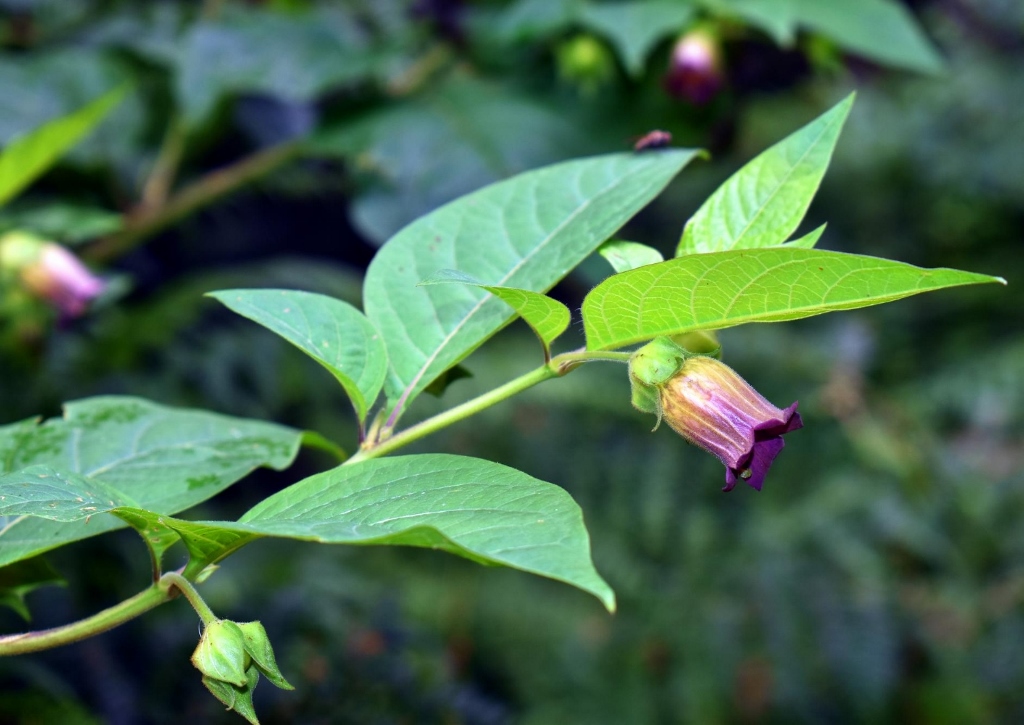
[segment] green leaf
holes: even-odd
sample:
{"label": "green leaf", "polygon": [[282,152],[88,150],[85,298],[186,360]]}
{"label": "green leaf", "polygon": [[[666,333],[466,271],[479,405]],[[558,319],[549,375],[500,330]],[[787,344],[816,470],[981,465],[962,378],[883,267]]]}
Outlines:
{"label": "green leaf", "polygon": [[[479,287],[496,296],[515,310],[538,336],[548,357],[550,352],[550,344],[566,330],[571,320],[570,310],[562,303],[541,293],[515,288],[487,285],[459,271],[447,269],[439,271],[419,284],[424,285],[447,283],[458,283]],[[473,295],[474,302],[480,301],[484,296]]]}
{"label": "green leaf", "polygon": [[[33,466],[46,466],[64,474],[78,474],[77,478],[66,477],[66,483],[81,483],[80,477],[119,492],[122,499],[135,501],[137,506],[165,515],[184,510],[218,493],[261,465],[281,470],[292,464],[302,437],[301,432],[273,424],[225,416],[209,412],[166,407],[140,398],[110,396],[86,399],[65,404],[63,418],[50,419],[40,426],[29,420],[0,427],[0,473],[14,473]],[[32,517],[14,518],[0,524],[0,565],[11,563],[62,545],[124,526],[114,517],[93,516],[88,520],[63,523]]]}
{"label": "green leaf", "polygon": [[517,470],[485,460],[444,454],[432,454],[374,459],[329,470],[296,483],[258,504],[240,519],[239,528],[259,534],[332,543],[409,545],[445,550],[481,563],[504,565],[568,583],[597,596],[610,610],[614,609],[614,593],[592,567],[588,537],[579,507],[565,491]]}
{"label": "green leaf", "polygon": [[234,9],[222,19],[198,22],[190,26],[182,38],[177,56],[176,91],[187,122],[193,125],[205,122],[221,99],[239,93],[260,93],[298,101],[310,101],[331,88],[361,79],[372,70],[374,55],[364,31],[345,11],[325,9],[292,14]]}
{"label": "green leaf", "polygon": [[0,154],[0,205],[7,202],[53,165],[67,151],[77,143],[102,120],[126,96],[126,89],[122,87],[108,93],[70,115],[51,121],[29,133],[8,143]]}
{"label": "green leaf", "polygon": [[943,69],[943,61],[907,8],[892,0],[750,0],[701,0],[702,4],[715,11],[735,14],[746,19],[766,32],[782,45],[791,45],[795,42],[797,26],[820,32],[847,50],[883,64],[925,73],[936,73]]}
{"label": "green leaf", "polygon": [[54,470],[46,465],[35,465],[10,473],[0,475],[0,517],[35,516],[62,522],[76,521],[90,516],[99,511],[106,511],[119,506],[131,506],[135,503],[115,489],[97,480],[70,472]]}
{"label": "green leaf", "polygon": [[31,621],[31,615],[25,602],[26,595],[39,588],[47,586],[66,586],[66,580],[41,556],[25,560],[0,568],[0,605],[9,607],[19,614],[25,621]]}
{"label": "green leaf", "polygon": [[617,2],[588,5],[583,12],[581,19],[584,25],[605,36],[616,48],[628,73],[635,77],[642,75],[646,58],[657,43],[668,35],[681,33],[695,13],[695,6],[669,0],[656,0],[648,2]]}
{"label": "green leaf", "polygon": [[[441,454],[374,459],[331,469],[298,482],[258,504],[236,523],[220,521],[190,522],[143,510],[108,506],[109,512],[140,522],[159,522],[179,533],[192,556],[184,575],[191,576],[259,537],[289,538],[337,544],[409,545],[444,550],[484,564],[503,565],[568,583],[598,597],[610,610],[614,609],[614,593],[595,571],[591,561],[589,539],[579,507],[564,490],[512,468],[485,460]],[[64,498],[73,502],[77,492],[68,489]]]}
{"label": "green leaf", "polygon": [[360,422],[364,421],[368,410],[381,390],[387,370],[387,353],[380,335],[361,312],[347,303],[319,294],[290,290],[248,290],[236,289],[208,293],[233,311],[260,324],[284,338],[311,357],[332,373],[350,397]]}
{"label": "green leaf", "polygon": [[799,226],[828,166],[837,140],[854,98],[852,94],[843,101],[811,123],[760,154],[732,176],[713,193],[687,223],[677,249],[677,257],[689,254],[775,246],[783,243]]}
{"label": "green leaf", "polygon": [[949,269],[924,269],[880,258],[787,247],[691,255],[609,277],[586,296],[582,309],[588,349],[597,350],[621,347],[663,335],[673,335],[695,330],[719,329],[752,322],[773,322],[797,319],[832,311],[851,309],[892,301],[923,292],[961,285],[996,282],[1006,284],[1001,278]]}
{"label": "green leaf", "polygon": [[657,154],[616,154],[566,162],[533,171],[492,185],[453,202],[407,226],[382,248],[369,267],[364,288],[366,314],[385,338],[391,367],[384,387],[391,405],[408,403],[445,370],[460,361],[513,318],[515,313],[501,300],[491,297],[477,300],[458,287],[448,285],[416,286],[419,281],[439,268],[454,267],[473,277],[495,280],[493,284],[543,292],[553,286],[652,199],[694,156],[696,151],[670,149]]}
{"label": "green leaf", "polygon": [[787,242],[785,246],[792,247],[810,249],[814,248],[817,242],[824,232],[826,228],[827,224],[822,224],[821,226],[813,230],[807,234],[797,239]]}
{"label": "green leaf", "polygon": [[25,205],[14,203],[0,211],[0,230],[5,231],[16,229],[32,232],[48,239],[72,244],[88,240],[120,230],[124,224],[123,215],[100,208],[61,202],[50,202],[43,204]]}
{"label": "green leaf", "polygon": [[598,250],[599,254],[606,259],[617,273],[623,272],[639,267],[664,261],[664,257],[658,250],[643,244],[619,240],[606,242]]}

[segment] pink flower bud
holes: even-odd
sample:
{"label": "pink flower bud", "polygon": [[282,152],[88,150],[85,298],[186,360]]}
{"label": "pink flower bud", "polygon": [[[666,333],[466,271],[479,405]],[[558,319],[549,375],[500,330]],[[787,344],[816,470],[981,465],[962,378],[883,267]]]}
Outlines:
{"label": "pink flower bud", "polygon": [[774,459],[784,446],[782,435],[803,426],[796,402],[785,409],[780,409],[771,404],[731,368],[711,357],[696,355],[685,359],[675,374],[659,387],[662,418],[683,438],[718,457],[727,468],[725,492],[731,490],[740,478],[759,491]]}
{"label": "pink flower bud", "polygon": [[702,105],[711,100],[721,87],[724,79],[720,46],[716,37],[706,29],[697,29],[689,32],[680,37],[673,48],[668,71],[664,79],[664,86],[668,93],[674,96],[688,100],[692,103]]}
{"label": "pink flower bud", "polygon": [[4,258],[17,266],[18,275],[24,288],[36,297],[48,301],[65,317],[77,317],[83,314],[89,303],[103,292],[106,286],[104,281],[91,273],[74,254],[58,244],[36,238],[25,233],[11,232],[1,242]]}

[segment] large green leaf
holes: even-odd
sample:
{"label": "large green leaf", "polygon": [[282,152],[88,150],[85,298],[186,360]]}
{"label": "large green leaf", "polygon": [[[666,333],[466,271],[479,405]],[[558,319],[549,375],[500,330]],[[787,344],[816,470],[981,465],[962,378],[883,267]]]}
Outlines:
{"label": "large green leaf", "polygon": [[828,166],[839,134],[853,102],[853,94],[811,123],[760,154],[732,176],[710,196],[686,225],[676,255],[776,246],[783,243],[796,230],[817,190]]}
{"label": "large green leaf", "polygon": [[[133,508],[108,507],[108,511],[137,522],[158,521],[179,533],[193,555],[187,574],[219,560],[237,548],[263,536],[306,540],[332,544],[405,545],[439,549],[471,559],[476,562],[510,567],[568,583],[598,597],[610,611],[615,607],[614,593],[592,566],[589,537],[578,505],[560,488],[493,461],[443,454],[383,458],[338,467],[304,479],[256,505],[237,522],[188,522]],[[63,515],[63,510],[71,510],[90,482],[78,479],[60,490],[67,500],[60,515],[45,506],[38,509],[41,516]],[[7,486],[0,480],[0,495],[4,495]]]}
{"label": "large green leaf", "polygon": [[252,290],[235,289],[208,293],[237,313],[262,325],[292,343],[331,372],[348,393],[361,423],[382,388],[387,369],[387,355],[383,341],[373,326],[359,310],[345,302],[323,295],[301,291],[260,289]]}
{"label": "large green leaf", "polygon": [[694,14],[695,8],[691,5],[671,0],[655,0],[646,2],[616,2],[588,5],[582,13],[581,19],[584,24],[605,36],[612,42],[622,59],[627,71],[634,76],[643,74],[645,60],[658,41],[672,33],[681,33]]}
{"label": "large green leaf", "polygon": [[880,258],[789,247],[691,255],[615,275],[602,282],[585,298],[582,310],[589,350],[617,348],[664,335],[672,335],[697,330],[714,330],[752,322],[773,322],[797,319],[832,311],[859,308],[947,287],[1005,281],[997,277],[948,269],[924,269]]}
{"label": "large green leaf", "polygon": [[[499,298],[515,310],[531,328],[541,341],[547,355],[550,351],[550,344],[565,331],[571,320],[570,310],[562,303],[541,293],[515,288],[487,285],[457,270],[441,270],[419,284],[457,283],[481,288]],[[483,296],[478,294],[473,297],[478,301]]]}
{"label": "large green leaf", "polygon": [[[131,506],[135,504],[119,491],[98,480],[70,472],[56,471],[48,466],[36,465],[13,472],[0,475],[0,517],[39,516],[55,521],[66,522],[79,520],[98,512],[121,506]],[[68,491],[74,491],[74,496],[69,495]]]}
{"label": "large green leaf", "polygon": [[451,203],[406,227],[383,247],[369,266],[364,291],[366,313],[384,337],[391,365],[385,389],[391,404],[400,406],[415,397],[440,374],[463,359],[516,315],[504,302],[493,297],[477,299],[453,285],[416,286],[418,282],[441,268],[453,268],[493,284],[541,292],[548,290],[660,192],[676,173],[694,157],[695,151],[679,149],[652,154],[616,154],[566,162],[536,170],[490,186]]}
{"label": "large green leaf", "polygon": [[[29,420],[0,427],[0,473],[15,473],[34,466],[44,466],[61,473],[68,489],[75,480],[117,490],[125,500],[159,513],[169,514],[184,510],[216,494],[261,465],[283,470],[294,459],[301,441],[301,432],[273,424],[236,418],[203,411],[170,408],[137,398],[109,396],[66,403],[63,418],[53,418],[38,426]],[[61,523],[30,517],[0,517],[0,566],[65,544],[122,526],[112,517],[94,517],[87,521]],[[97,503],[97,512],[104,509]]]}
{"label": "large green leaf", "polygon": [[703,4],[715,10],[734,13],[761,27],[781,44],[790,45],[795,41],[797,28],[802,27],[819,32],[837,43],[842,48],[883,64],[928,73],[939,72],[943,66],[942,59],[906,8],[893,0],[755,0],[700,0]]}
{"label": "large green leaf", "polygon": [[0,206],[8,201],[54,164],[67,151],[77,143],[102,120],[124,97],[126,89],[120,88],[108,93],[70,115],[51,121],[27,134],[9,142],[0,153]]}

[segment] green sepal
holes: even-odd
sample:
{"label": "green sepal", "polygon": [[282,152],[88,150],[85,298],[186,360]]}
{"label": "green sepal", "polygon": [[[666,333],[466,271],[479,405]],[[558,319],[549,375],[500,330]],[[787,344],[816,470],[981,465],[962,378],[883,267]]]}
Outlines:
{"label": "green sepal", "polygon": [[635,351],[629,360],[628,371],[631,388],[631,401],[633,406],[640,411],[655,414],[657,418],[653,431],[661,425],[662,409],[659,388],[670,380],[677,372],[689,353],[669,337],[657,337],[647,344]]}
{"label": "green sepal", "polygon": [[243,637],[245,650],[251,657],[255,665],[268,680],[279,688],[287,690],[294,690],[293,686],[284,678],[277,665],[273,650],[264,627],[259,621],[244,623],[237,623]]}
{"label": "green sepal", "polygon": [[206,676],[202,677],[202,682],[217,699],[226,705],[228,710],[233,710],[253,725],[259,725],[252,699],[252,693],[259,680],[259,670],[251,666],[246,674],[246,680],[244,685],[239,686]]}
{"label": "green sepal", "polygon": [[250,655],[246,652],[245,641],[241,628],[235,623],[228,620],[216,620],[205,627],[199,643],[192,657],[193,665],[207,677],[235,685],[243,688],[248,680],[246,672],[250,664]]}

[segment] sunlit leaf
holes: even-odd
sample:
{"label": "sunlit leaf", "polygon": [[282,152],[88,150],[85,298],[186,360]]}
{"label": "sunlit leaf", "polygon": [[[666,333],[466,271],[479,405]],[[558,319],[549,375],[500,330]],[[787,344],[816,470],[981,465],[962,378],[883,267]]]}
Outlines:
{"label": "sunlit leaf", "polygon": [[828,251],[784,247],[690,255],[610,277],[595,288],[584,300],[582,311],[589,350],[617,348],[664,335],[671,335],[697,330],[714,330],[752,322],[773,322],[797,319],[832,311],[852,309],[892,301],[923,292],[962,285],[1005,281],[997,277],[949,269],[924,269],[894,261]]}
{"label": "sunlit leaf", "polygon": [[609,39],[621,57],[626,70],[634,77],[643,73],[646,58],[657,43],[668,35],[681,33],[694,14],[696,8],[692,5],[668,0],[657,0],[649,2],[613,2],[588,5],[582,13],[582,23]]}
{"label": "sunlit leaf", "polygon": [[776,246],[786,241],[799,225],[825,174],[841,129],[853,102],[852,95],[819,118],[760,154],[732,176],[713,193],[687,223],[677,250],[677,255]]}
{"label": "sunlit leaf", "polygon": [[827,224],[822,225],[801,237],[787,242],[786,246],[791,247],[804,248],[809,249],[814,248],[820,238],[826,229]]}
{"label": "sunlit leaf", "polygon": [[369,267],[364,290],[366,314],[385,338],[391,366],[385,388],[390,404],[409,402],[446,369],[459,362],[516,315],[508,305],[495,297],[478,298],[457,285],[416,286],[422,279],[442,268],[455,268],[472,277],[502,286],[545,292],[649,202],[695,154],[693,150],[672,149],[656,154],[617,154],[567,162],[529,172],[485,188],[449,204],[407,226],[381,249]]}
{"label": "sunlit leaf", "polygon": [[108,93],[70,115],[51,121],[25,135],[8,142],[0,153],[0,205],[7,202],[53,165],[66,152],[77,143],[102,120],[125,97],[126,89],[120,88]]}
{"label": "sunlit leaf", "polygon": [[[457,270],[440,270],[419,284],[425,285],[447,283],[457,283],[481,288],[501,299],[516,311],[540,339],[545,351],[549,351],[551,343],[564,332],[570,323],[571,313],[565,305],[558,301],[541,293],[515,288],[487,285]],[[475,301],[481,300],[481,295],[472,295]]]}
{"label": "sunlit leaf", "polygon": [[616,272],[622,272],[646,265],[664,261],[664,257],[658,250],[643,244],[619,240],[606,242],[597,250],[609,263]]}

